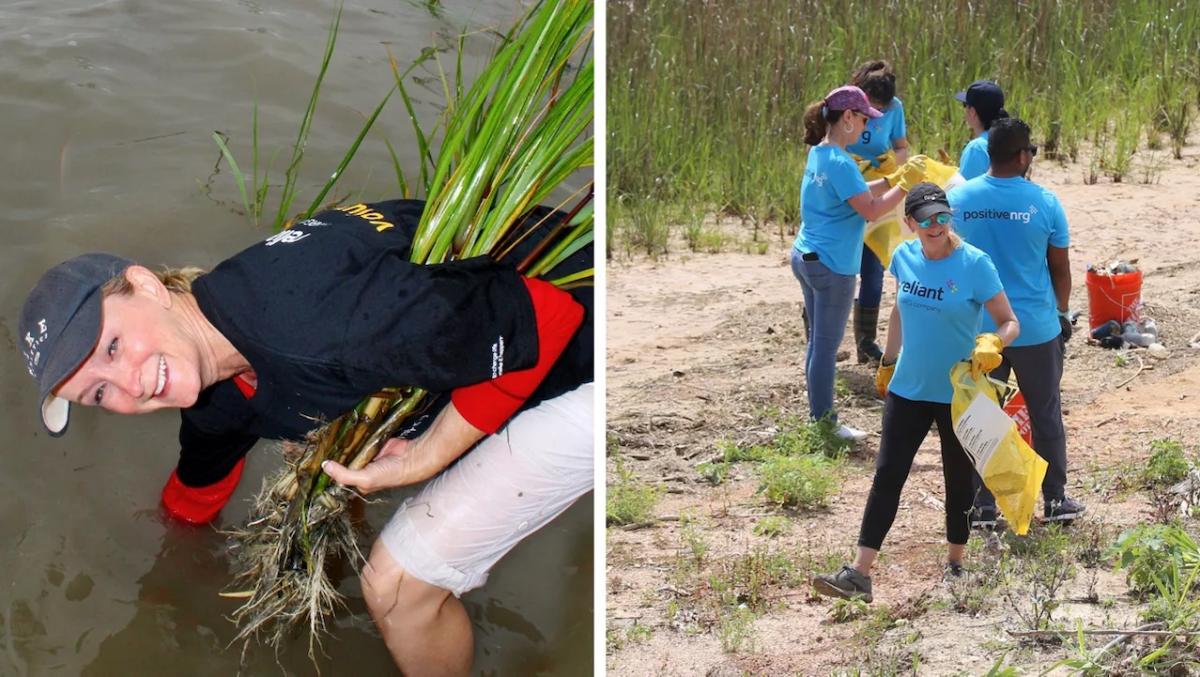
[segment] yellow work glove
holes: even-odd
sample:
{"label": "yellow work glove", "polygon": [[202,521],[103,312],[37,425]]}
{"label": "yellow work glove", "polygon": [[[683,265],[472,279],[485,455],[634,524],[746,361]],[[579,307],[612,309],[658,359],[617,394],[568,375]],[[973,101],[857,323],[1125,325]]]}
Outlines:
{"label": "yellow work glove", "polygon": [[924,180],[926,169],[925,161],[927,158],[923,155],[918,155],[905,162],[901,167],[891,174],[886,177],[889,185],[893,187],[898,186],[905,191],[909,191],[911,187]]}
{"label": "yellow work glove", "polygon": [[875,378],[877,393],[880,398],[885,398],[897,363],[893,360],[890,364],[885,360],[881,360]]}
{"label": "yellow work glove", "polygon": [[877,165],[876,171],[885,176],[891,174],[897,170],[896,157],[894,151],[890,150],[874,158]]}
{"label": "yellow work glove", "polygon": [[971,354],[971,362],[972,376],[977,378],[991,371],[1000,365],[1002,360],[1001,353],[1003,345],[999,336],[994,333],[981,333],[976,337],[974,349]]}

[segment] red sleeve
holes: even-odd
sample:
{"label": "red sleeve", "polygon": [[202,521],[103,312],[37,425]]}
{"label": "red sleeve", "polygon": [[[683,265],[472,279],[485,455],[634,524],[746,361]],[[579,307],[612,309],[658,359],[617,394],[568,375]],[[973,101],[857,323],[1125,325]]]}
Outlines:
{"label": "red sleeve", "polygon": [[459,412],[472,426],[492,435],[504,425],[541,383],[583,321],[584,309],[569,294],[542,280],[522,278],[530,295],[534,311],[538,341],[538,357],[536,365],[528,369],[506,373],[495,379],[453,390],[450,398]]}

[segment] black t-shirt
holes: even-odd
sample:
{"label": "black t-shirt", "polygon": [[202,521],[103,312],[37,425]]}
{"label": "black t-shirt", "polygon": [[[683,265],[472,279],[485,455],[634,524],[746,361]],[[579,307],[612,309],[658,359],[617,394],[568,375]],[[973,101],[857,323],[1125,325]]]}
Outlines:
{"label": "black t-shirt", "polygon": [[[324,211],[235,255],[195,281],[192,289],[202,314],[248,359],[258,379],[257,393],[248,401],[229,379],[202,391],[195,405],[182,411],[180,478],[186,485],[203,486],[222,478],[259,438],[296,439],[349,410],[365,397],[386,387],[418,386],[437,394],[405,430],[406,437],[419,434],[448,400],[448,391],[532,366],[537,360],[537,332],[530,298],[514,266],[532,249],[537,236],[525,239],[503,263],[484,257],[428,266],[411,263],[407,254],[424,204],[419,201],[390,201]],[[592,287],[570,292],[586,309],[584,322],[526,407],[593,380]],[[544,277],[550,279],[593,266],[590,245]],[[562,215],[556,213],[537,229],[543,233],[557,224]],[[527,217],[534,223],[550,212],[540,208]]]}

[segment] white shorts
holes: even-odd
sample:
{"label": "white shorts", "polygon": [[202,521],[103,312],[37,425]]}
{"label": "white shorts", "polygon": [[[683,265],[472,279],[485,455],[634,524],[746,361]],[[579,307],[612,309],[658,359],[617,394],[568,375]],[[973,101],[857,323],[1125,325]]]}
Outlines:
{"label": "white shorts", "polygon": [[417,495],[406,499],[379,536],[391,555],[404,570],[422,581],[452,591],[456,596],[485,584],[491,568],[520,541],[555,518],[594,485],[593,384],[588,384],[518,414],[499,432],[484,439],[454,465],[428,482]]}

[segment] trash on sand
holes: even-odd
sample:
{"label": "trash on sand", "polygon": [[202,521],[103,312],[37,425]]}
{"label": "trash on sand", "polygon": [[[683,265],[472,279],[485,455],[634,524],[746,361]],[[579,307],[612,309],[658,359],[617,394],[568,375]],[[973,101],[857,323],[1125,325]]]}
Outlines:
{"label": "trash on sand", "polygon": [[1121,334],[1123,330],[1122,325],[1115,320],[1110,320],[1092,330],[1091,335],[1095,340],[1100,340],[1110,336],[1117,336]]}
{"label": "trash on sand", "polygon": [[1098,264],[1088,264],[1087,269],[1088,271],[1101,276],[1123,274],[1135,272],[1139,270],[1137,266],[1138,259],[1132,259],[1128,261],[1113,260],[1106,263]]}
{"label": "trash on sand", "polygon": [[1150,356],[1159,359],[1167,359],[1169,356],[1169,350],[1160,343],[1155,342],[1146,347]]}
{"label": "trash on sand", "polygon": [[1140,331],[1138,324],[1132,321],[1128,321],[1123,324],[1122,338],[1128,344],[1142,347],[1146,347],[1155,342],[1157,336]]}

